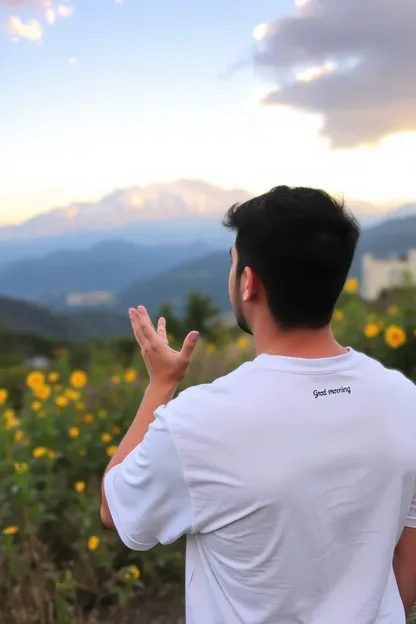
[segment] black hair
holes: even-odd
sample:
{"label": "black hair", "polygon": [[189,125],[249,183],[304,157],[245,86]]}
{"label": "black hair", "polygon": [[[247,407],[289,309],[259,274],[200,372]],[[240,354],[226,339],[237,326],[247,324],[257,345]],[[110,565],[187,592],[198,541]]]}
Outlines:
{"label": "black hair", "polygon": [[235,244],[238,257],[237,279],[240,279],[245,267],[250,267],[263,285],[272,315],[280,328],[286,330],[300,328],[320,329],[330,323],[334,309],[348,275],[360,234],[359,223],[346,208],[343,200],[337,200],[323,190],[301,187],[278,186],[266,193],[241,204],[236,204],[230,207],[223,220],[224,226],[236,232]]}

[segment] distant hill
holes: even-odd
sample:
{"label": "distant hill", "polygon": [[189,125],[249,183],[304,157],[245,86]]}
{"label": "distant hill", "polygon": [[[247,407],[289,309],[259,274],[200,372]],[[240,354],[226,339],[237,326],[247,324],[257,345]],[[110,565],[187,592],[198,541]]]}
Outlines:
{"label": "distant hill", "polygon": [[[228,282],[229,260],[228,251],[215,253],[183,265],[145,282],[136,282],[121,292],[119,297],[120,304],[125,308],[145,304],[155,314],[163,302],[170,301],[176,311],[181,312],[189,292],[198,291],[210,295],[220,310],[225,312],[230,309],[228,298]],[[361,270],[362,254],[370,252],[379,257],[385,257],[393,253],[401,254],[416,246],[416,216],[401,219],[391,220],[363,231],[361,241],[350,274],[361,278]]]}
{"label": "distant hill", "polygon": [[227,281],[230,264],[229,251],[223,250],[209,255],[205,257],[185,264],[147,281],[134,283],[119,294],[118,300],[121,307],[125,309],[143,304],[147,307],[152,314],[157,313],[161,305],[169,300],[175,311],[179,314],[183,311],[188,294],[192,291],[198,291],[211,297],[220,310],[224,311],[229,309]]}
{"label": "distant hill", "polygon": [[131,330],[130,323],[127,316],[112,312],[77,312],[65,314],[54,313],[46,308],[24,301],[0,297],[0,327],[17,332],[38,335],[49,339],[72,340],[80,340],[90,338],[98,338],[107,339],[129,334]]}
{"label": "distant hill", "polygon": [[0,293],[8,296],[33,299],[61,307],[65,304],[65,295],[72,292],[105,291],[118,292],[134,280],[152,277],[182,263],[202,256],[210,251],[209,246],[203,244],[159,246],[140,246],[124,241],[105,241],[85,250],[54,252],[43,257],[13,262],[0,269]]}

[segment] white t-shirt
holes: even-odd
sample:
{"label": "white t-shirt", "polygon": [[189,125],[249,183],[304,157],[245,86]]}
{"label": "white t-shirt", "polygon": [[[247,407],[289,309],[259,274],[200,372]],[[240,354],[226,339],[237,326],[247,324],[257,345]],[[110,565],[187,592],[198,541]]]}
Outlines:
{"label": "white t-shirt", "polygon": [[416,527],[416,386],[399,372],[389,370],[366,356],[351,349],[345,354],[334,358],[306,359],[261,355],[211,384],[190,388],[156,412],[156,417],[142,443],[119,465],[110,470],[105,479],[105,490],[112,517],[121,539],[129,548],[140,551],[174,541],[187,534],[186,579],[187,624],[404,624],[405,617],[392,568],[393,551],[404,527]]}

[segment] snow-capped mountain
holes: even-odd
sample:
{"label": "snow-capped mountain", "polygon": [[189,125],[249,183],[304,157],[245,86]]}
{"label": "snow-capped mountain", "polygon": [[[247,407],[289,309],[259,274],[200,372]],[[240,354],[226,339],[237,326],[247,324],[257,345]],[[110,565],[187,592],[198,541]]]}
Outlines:
{"label": "snow-capped mountain", "polygon": [[67,235],[75,232],[99,230],[113,230],[143,222],[156,222],[190,218],[213,217],[225,211],[231,204],[248,199],[250,195],[244,190],[226,190],[198,180],[181,180],[172,183],[156,184],[146,187],[135,187],[116,191],[104,197],[96,203],[74,203],[66,207],[53,209],[47,212],[40,214],[17,226],[0,227],[0,241],[14,240],[25,238],[42,238]]}

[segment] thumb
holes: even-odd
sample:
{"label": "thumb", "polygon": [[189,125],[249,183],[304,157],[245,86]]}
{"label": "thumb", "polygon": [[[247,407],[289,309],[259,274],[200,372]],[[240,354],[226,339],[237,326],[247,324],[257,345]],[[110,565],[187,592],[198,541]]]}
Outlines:
{"label": "thumb", "polygon": [[199,337],[199,333],[196,331],[192,331],[187,335],[185,339],[181,350],[181,354],[185,360],[190,360],[193,352],[198,342]]}

